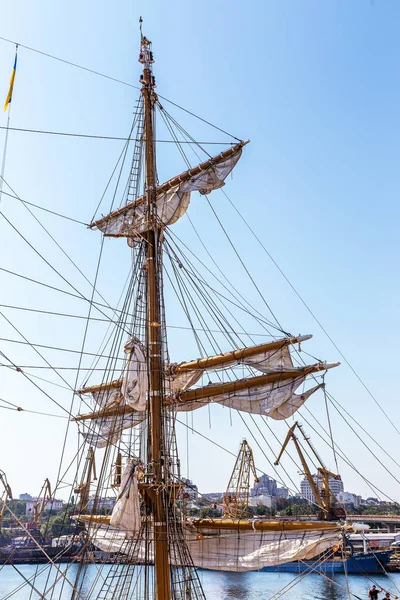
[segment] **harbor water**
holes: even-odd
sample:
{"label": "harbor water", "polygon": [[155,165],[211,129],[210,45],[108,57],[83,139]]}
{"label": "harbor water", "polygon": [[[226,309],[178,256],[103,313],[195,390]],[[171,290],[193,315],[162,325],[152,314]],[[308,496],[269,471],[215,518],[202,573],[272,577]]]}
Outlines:
{"label": "harbor water", "polygon": [[[330,579],[323,575],[313,574],[301,577],[288,573],[265,573],[259,572],[237,573],[206,571],[198,571],[206,596],[207,600],[263,600],[283,598],[290,600],[348,600],[352,598],[367,599],[369,589],[373,583],[400,597],[400,573],[392,573],[387,576],[371,576],[349,575],[347,581],[345,575],[335,575]],[[44,565],[5,565],[0,568],[0,600],[35,600],[39,598],[68,600],[71,596],[71,585],[77,572],[77,565],[71,565],[67,575],[68,582],[59,576],[65,565],[58,565],[60,570]],[[105,566],[99,577],[99,565],[88,565],[80,596],[81,600],[87,599],[95,600],[103,579],[111,566]],[[27,579],[35,588],[28,584]]]}

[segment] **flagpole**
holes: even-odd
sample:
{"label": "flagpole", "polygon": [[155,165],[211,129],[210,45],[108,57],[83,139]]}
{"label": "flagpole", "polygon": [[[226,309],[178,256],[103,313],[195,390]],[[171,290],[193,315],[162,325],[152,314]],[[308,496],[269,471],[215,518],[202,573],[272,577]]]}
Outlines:
{"label": "flagpole", "polygon": [[[1,170],[0,179],[0,202],[1,204],[4,179],[4,176],[6,164],[6,158],[8,143],[9,128],[10,124],[11,108],[11,98],[8,104],[8,115],[6,129],[4,145],[3,150],[3,154]],[[16,61],[18,49],[18,44],[16,44],[15,61],[14,65],[16,66]],[[12,90],[13,93],[13,87]],[[14,76],[15,78],[15,73]]]}
{"label": "flagpole", "polygon": [[8,116],[6,128],[5,138],[3,150],[3,154],[1,170],[0,179],[0,202],[1,204],[2,197],[2,193],[4,180],[4,176],[6,163],[6,155],[8,143],[8,139],[10,120],[11,111],[11,107],[9,107],[8,112]]}

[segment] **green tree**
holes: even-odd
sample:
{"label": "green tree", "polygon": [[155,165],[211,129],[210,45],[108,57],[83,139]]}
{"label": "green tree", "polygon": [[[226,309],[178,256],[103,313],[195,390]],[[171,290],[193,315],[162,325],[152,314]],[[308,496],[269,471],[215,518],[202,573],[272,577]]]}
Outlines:
{"label": "green tree", "polygon": [[[26,501],[16,500],[12,500],[7,502],[7,504],[15,515],[20,519],[18,520],[26,520]],[[11,514],[6,507],[4,514],[4,516],[14,519],[13,518]]]}
{"label": "green tree", "polygon": [[74,507],[65,508],[64,506],[57,514],[53,516],[48,518],[41,528],[41,532],[43,536],[48,537],[58,537],[62,535],[68,535],[74,532],[76,528],[76,524],[71,521],[70,517],[74,511]]}
{"label": "green tree", "polygon": [[203,518],[211,517],[212,518],[217,518],[221,516],[222,512],[220,509],[207,506],[209,507],[203,507],[200,511],[200,517]]}
{"label": "green tree", "polygon": [[255,509],[255,513],[256,515],[265,516],[272,516],[272,509],[264,505],[258,505]]}

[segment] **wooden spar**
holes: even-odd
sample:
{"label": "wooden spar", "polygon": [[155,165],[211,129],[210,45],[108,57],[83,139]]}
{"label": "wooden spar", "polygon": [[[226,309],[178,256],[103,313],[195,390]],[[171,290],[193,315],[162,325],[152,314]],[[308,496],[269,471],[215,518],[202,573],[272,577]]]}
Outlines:
{"label": "wooden spar", "polygon": [[250,531],[302,531],[319,530],[334,529],[338,528],[337,523],[332,523],[313,521],[271,521],[243,519],[227,519],[223,518],[209,519],[194,519],[189,522],[196,528],[229,530]]}
{"label": "wooden spar", "polygon": [[272,342],[250,347],[243,348],[210,357],[199,359],[178,365],[174,370],[174,373],[181,373],[192,370],[203,369],[209,369],[221,366],[234,360],[239,361],[262,353],[280,349],[286,346],[311,339],[312,335],[305,335],[303,336],[289,337]]}
{"label": "wooden spar", "polygon": [[[152,60],[148,41],[142,38],[140,60],[143,64],[142,91],[144,102],[144,126],[145,148],[146,187],[147,230],[144,237],[146,241],[147,277],[146,296],[146,327],[147,355],[149,379],[149,416],[148,429],[149,467],[152,471],[154,486],[159,490],[165,483],[162,416],[163,404],[163,385],[164,367],[162,359],[162,346],[160,322],[161,318],[159,279],[159,273],[161,268],[160,231],[155,219],[157,194],[156,187],[156,175],[155,148],[153,128],[153,115],[155,98],[155,79],[152,73],[151,64]],[[167,502],[166,493],[149,494],[154,522],[154,567],[156,600],[171,600],[170,578],[170,569],[168,545]]]}
{"label": "wooden spar", "polygon": [[[189,526],[198,529],[244,531],[315,531],[339,529],[338,524],[334,522],[318,521],[290,521],[238,519],[222,518],[208,519],[191,519],[187,522]],[[109,525],[111,516],[107,515],[79,515],[76,519],[81,522]]]}
{"label": "wooden spar", "polygon": [[[239,349],[202,359],[198,359],[180,364],[173,368],[173,373],[178,374],[193,370],[204,369],[209,369],[222,366],[234,360],[239,361],[261,353],[280,349],[286,346],[305,341],[312,338],[312,335],[304,335],[300,336],[290,337],[259,345]],[[122,378],[111,382],[80,389],[78,393],[83,394],[120,388],[122,384]]]}
{"label": "wooden spar", "polygon": [[[188,180],[197,175],[214,164],[224,160],[235,154],[238,150],[250,142],[250,140],[245,141],[241,141],[225,151],[203,163],[180,174],[172,178],[160,186],[156,187],[156,197],[161,194],[167,192],[174,187]],[[99,227],[128,210],[142,204],[146,201],[146,195],[141,196],[133,202],[127,204],[119,209],[112,212],[103,218],[93,222],[89,226],[89,228]]]}
{"label": "wooden spar", "polygon": [[318,364],[306,366],[298,369],[293,369],[285,371],[280,371],[260,376],[238,380],[237,381],[210,385],[198,388],[181,393],[178,398],[177,404],[200,400],[228,393],[232,393],[264,385],[271,383],[285,381],[338,366],[341,363],[316,363]]}
{"label": "wooden spar", "polygon": [[117,389],[121,387],[122,383],[122,378],[120,379],[105,383],[88,387],[89,388],[83,388],[76,393],[80,394],[93,393],[105,390]]}
{"label": "wooden spar", "polygon": [[[234,393],[242,390],[249,389],[271,383],[284,381],[311,374],[320,371],[329,369],[337,366],[341,363],[317,363],[317,364],[289,370],[285,371],[279,371],[268,374],[220,384],[213,384],[184,392],[179,395],[177,399],[166,398],[165,404],[176,406],[188,402],[196,401],[216,396],[227,393]],[[96,412],[75,416],[73,421],[82,421],[90,419],[103,418],[117,416],[134,412],[134,409],[129,406],[118,406],[114,407],[106,408]]]}

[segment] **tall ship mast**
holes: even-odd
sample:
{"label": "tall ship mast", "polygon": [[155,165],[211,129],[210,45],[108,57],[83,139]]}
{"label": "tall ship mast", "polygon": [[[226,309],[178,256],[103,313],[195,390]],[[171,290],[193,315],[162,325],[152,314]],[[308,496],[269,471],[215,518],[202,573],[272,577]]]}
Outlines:
{"label": "tall ship mast", "polygon": [[165,389],[165,380],[163,374],[164,352],[161,332],[165,330],[165,323],[162,323],[162,228],[157,216],[156,161],[155,144],[153,130],[155,95],[155,78],[152,72],[153,57],[150,42],[142,35],[139,62],[143,63],[143,73],[141,77],[144,106],[144,124],[145,164],[146,179],[145,190],[146,199],[145,236],[147,269],[147,281],[145,285],[147,292],[147,324],[146,339],[148,378],[148,459],[149,481],[145,494],[145,502],[149,504],[153,518],[154,542],[155,588],[157,599],[171,599],[169,550],[168,545],[168,508],[173,498],[170,486],[174,484],[167,475],[169,458],[165,442],[167,424],[164,419]]}
{"label": "tall ship mast", "polygon": [[[39,531],[46,504],[64,483],[61,466],[55,487],[46,479],[41,495],[34,504],[32,528],[26,532],[32,545],[41,552],[57,575],[54,584],[48,579],[42,597],[55,597],[56,584],[62,582],[60,597],[76,600],[205,600],[197,568],[219,571],[245,572],[312,560],[324,561],[346,548],[346,536],[353,530],[329,486],[330,479],[340,480],[340,474],[329,470],[297,421],[290,426],[287,420],[296,415],[313,394],[325,391],[325,375],[339,365],[312,358],[301,349],[313,336],[289,334],[246,301],[242,293],[224,286],[220,292],[208,284],[176,241],[173,226],[187,213],[194,191],[205,197],[224,186],[249,142],[238,139],[213,157],[165,112],[157,95],[152,44],[142,33],[142,22],[139,61],[142,66],[140,96],[129,141],[134,143],[133,157],[120,207],[111,206],[108,214],[93,219],[88,228],[98,231],[113,244],[125,239],[131,253],[130,271],[122,302],[116,308],[103,304],[111,331],[79,385],[72,392],[81,401],[78,409],[71,418],[79,433],[79,451],[65,472],[73,474],[70,501],[66,509],[59,539],[66,544],[51,551],[45,545]],[[253,451],[244,439],[225,493],[220,517],[189,516],[185,497],[188,482],[182,478],[177,437],[179,419],[201,409],[209,410],[212,404],[248,417],[258,426],[255,419],[286,422],[289,428],[280,453],[272,458],[278,466],[287,448],[294,446],[314,496],[315,518],[255,517],[249,510],[251,476],[258,480]],[[189,360],[185,343],[180,350],[185,359],[178,363],[171,360],[167,337],[168,289],[176,294],[176,304],[187,320],[200,357]],[[160,184],[158,176],[156,118],[159,112],[188,168]],[[0,520],[10,513],[20,527],[22,523],[9,506],[13,495],[4,473],[0,470],[1,495]],[[241,311],[261,327],[263,339],[257,344],[249,333],[244,333],[234,310]],[[197,164],[192,166],[181,146],[186,142],[194,148]],[[88,570],[95,563],[99,565],[95,581],[87,588]],[[103,500],[110,491],[115,495],[113,506],[105,508]],[[175,279],[166,281],[168,259]],[[310,457],[318,472],[315,482],[309,462]],[[70,562],[62,567],[58,564],[67,557]]]}
{"label": "tall ship mast", "polygon": [[[100,229],[106,237],[125,238],[141,262],[135,265],[142,277],[133,314],[145,316],[124,347],[129,357],[125,372],[120,378],[80,389],[83,398],[90,394],[99,408],[95,411],[76,415],[76,422],[90,428],[84,437],[93,447],[107,447],[116,443],[125,429],[140,426],[145,433],[146,443],[141,445],[141,455],[127,458],[122,478],[122,460],[118,459],[119,498],[111,516],[85,514],[83,502],[76,521],[87,526],[93,543],[105,551],[116,550],[144,569],[150,569],[146,580],[153,583],[155,599],[202,598],[203,594],[193,563],[215,569],[246,570],[263,565],[262,552],[245,567],[245,561],[234,555],[237,548],[236,538],[239,531],[245,545],[243,552],[260,551],[260,534],[272,549],[282,527],[274,521],[263,520],[256,524],[245,518],[228,518],[228,513],[221,519],[187,520],[183,513],[180,499],[183,486],[180,479],[175,437],[176,413],[192,411],[213,402],[255,414],[268,414],[271,418],[281,420],[291,415],[316,391],[322,387],[320,383],[298,396],[294,391],[310,376],[338,365],[319,362],[312,365],[294,366],[289,348],[308,340],[312,336],[289,336],[249,347],[239,347],[227,352],[177,364],[170,362],[167,346],[163,285],[163,248],[166,230],[186,213],[192,191],[208,194],[224,185],[224,181],[238,161],[247,142],[240,141],[225,151],[159,185],[156,171],[155,108],[158,103],[153,65],[152,43],[142,34],[139,61],[144,67],[140,79],[143,104],[142,131],[138,136],[144,147],[145,190],[143,195],[132,199],[120,208],[92,223],[89,227]],[[296,558],[330,547],[340,534],[340,527],[323,514],[321,523],[285,523],[286,555]],[[249,367],[251,376],[198,386],[199,379],[211,372],[224,373],[241,365]],[[296,542],[300,533],[304,541],[300,551]],[[137,173],[132,173],[131,180],[137,180]]]}

